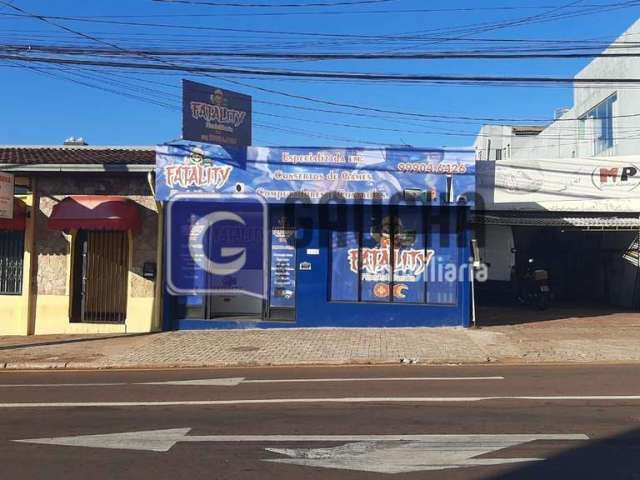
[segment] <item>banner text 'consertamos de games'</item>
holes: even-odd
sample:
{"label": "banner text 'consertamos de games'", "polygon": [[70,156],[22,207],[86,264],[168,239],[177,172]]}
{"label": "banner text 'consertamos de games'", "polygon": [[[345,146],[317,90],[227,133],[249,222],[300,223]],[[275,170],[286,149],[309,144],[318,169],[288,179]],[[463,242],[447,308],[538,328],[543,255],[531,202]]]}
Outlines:
{"label": "banner text 'consertamos de games'", "polygon": [[162,145],[157,147],[156,164],[156,196],[158,200],[166,200],[176,193],[256,193],[270,203],[281,203],[298,200],[313,203],[323,203],[337,200],[358,203],[378,202],[385,204],[405,202],[407,192],[415,192],[416,196],[432,205],[455,204],[472,205],[475,186],[475,164],[473,151],[465,150],[411,149],[382,148],[378,149],[294,148],[253,147],[243,148],[224,148],[218,145]]}

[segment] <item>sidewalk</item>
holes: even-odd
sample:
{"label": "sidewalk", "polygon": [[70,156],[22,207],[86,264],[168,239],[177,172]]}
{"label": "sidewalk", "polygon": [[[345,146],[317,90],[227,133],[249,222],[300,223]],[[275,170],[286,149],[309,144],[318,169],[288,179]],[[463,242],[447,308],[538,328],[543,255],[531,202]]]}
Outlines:
{"label": "sidewalk", "polygon": [[131,336],[68,336],[0,337],[0,368],[117,368],[288,365],[321,364],[327,365],[350,364],[394,364],[404,357],[417,359],[419,364],[502,363],[640,362],[640,314],[628,313],[582,318],[570,318],[507,326],[494,326],[477,329],[444,328],[378,329],[286,329],[276,330],[186,331]]}

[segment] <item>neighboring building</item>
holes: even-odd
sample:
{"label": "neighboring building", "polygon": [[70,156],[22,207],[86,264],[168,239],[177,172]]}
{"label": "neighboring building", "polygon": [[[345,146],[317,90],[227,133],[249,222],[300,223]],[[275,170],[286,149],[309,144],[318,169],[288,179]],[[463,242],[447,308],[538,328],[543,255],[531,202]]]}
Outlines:
{"label": "neighboring building", "polygon": [[512,156],[512,152],[520,152],[530,140],[538,135],[544,130],[545,126],[529,125],[519,125],[515,126],[507,125],[483,125],[474,144],[474,148],[476,152],[476,159],[479,161],[494,161],[509,160]]}
{"label": "neighboring building", "polygon": [[[640,304],[640,274],[638,234],[640,229],[640,147],[640,91],[636,86],[622,83],[575,84],[572,108],[560,108],[547,126],[484,125],[475,142],[478,165],[478,208],[476,220],[485,261],[490,264],[489,277],[495,284],[510,278],[512,287],[530,256],[539,266],[550,270],[554,290],[560,300],[598,303],[606,305],[639,308]],[[637,57],[598,57],[576,75],[575,79],[636,79],[640,77],[640,62]],[[640,19],[604,51],[631,53],[640,53],[636,42],[640,33]],[[509,250],[496,245],[514,245]]]}
{"label": "neighboring building", "polygon": [[[541,159],[573,158],[636,155],[640,152],[640,136],[636,135],[640,128],[640,91],[636,85],[624,84],[576,84],[573,93],[573,107],[556,109],[552,123],[542,126],[506,125],[483,125],[474,145],[478,160]],[[604,79],[608,78],[635,79],[640,78],[640,63],[636,57],[600,57],[594,59],[573,78],[580,79]],[[637,42],[640,35],[640,19],[602,53],[609,54],[620,53],[621,49],[625,55],[640,54],[640,47]]]}
{"label": "neighboring building", "polygon": [[16,183],[14,219],[0,221],[0,335],[15,335],[69,333],[146,332],[160,328],[159,308],[156,303],[155,280],[160,222],[149,176],[155,165],[154,148],[66,145],[62,146],[0,146],[0,170],[15,174]]}

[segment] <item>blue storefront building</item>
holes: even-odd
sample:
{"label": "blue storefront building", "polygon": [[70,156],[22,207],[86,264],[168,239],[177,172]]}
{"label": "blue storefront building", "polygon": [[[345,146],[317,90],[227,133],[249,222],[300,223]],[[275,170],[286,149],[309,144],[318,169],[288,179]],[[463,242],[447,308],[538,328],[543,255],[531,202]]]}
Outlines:
{"label": "blue storefront building", "polygon": [[469,326],[470,319],[470,213],[475,193],[474,151],[454,149],[274,147],[225,148],[208,144],[181,143],[157,146],[156,160],[156,198],[164,204],[165,240],[164,265],[164,323],[165,329],[335,327]]}

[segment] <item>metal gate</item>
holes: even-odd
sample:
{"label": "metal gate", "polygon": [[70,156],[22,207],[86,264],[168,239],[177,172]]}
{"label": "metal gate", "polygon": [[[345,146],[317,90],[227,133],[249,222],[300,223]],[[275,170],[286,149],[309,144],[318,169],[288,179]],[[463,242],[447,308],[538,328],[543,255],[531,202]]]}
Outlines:
{"label": "metal gate", "polygon": [[19,295],[22,293],[23,273],[24,241],[24,231],[0,230],[0,294],[7,295]]}
{"label": "metal gate", "polygon": [[126,232],[112,231],[79,231],[75,246],[74,269],[74,290],[72,320],[76,322],[105,323],[124,323],[126,316],[128,273],[128,238]]}

